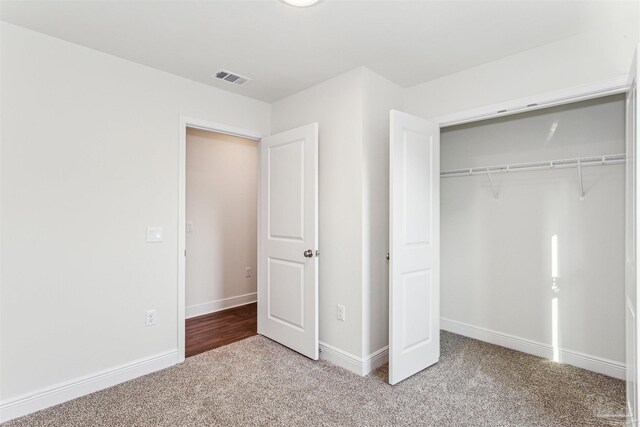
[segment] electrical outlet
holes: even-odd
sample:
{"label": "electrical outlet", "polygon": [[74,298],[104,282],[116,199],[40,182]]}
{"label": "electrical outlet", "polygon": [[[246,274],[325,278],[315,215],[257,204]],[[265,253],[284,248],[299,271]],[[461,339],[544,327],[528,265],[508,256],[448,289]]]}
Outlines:
{"label": "electrical outlet", "polygon": [[153,326],[156,324],[156,310],[155,309],[146,311],[145,316],[145,325],[146,327]]}
{"label": "electrical outlet", "polygon": [[251,269],[250,267],[246,267],[245,272],[245,278],[250,278],[252,275]]}
{"label": "electrical outlet", "polygon": [[341,305],[337,305],[337,319],[343,321],[345,321],[345,306]]}

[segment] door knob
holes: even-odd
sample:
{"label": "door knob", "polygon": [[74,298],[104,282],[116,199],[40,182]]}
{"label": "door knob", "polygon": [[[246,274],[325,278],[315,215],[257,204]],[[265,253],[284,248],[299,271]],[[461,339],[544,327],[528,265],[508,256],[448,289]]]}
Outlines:
{"label": "door knob", "polygon": [[304,251],[303,255],[308,258],[314,257],[313,256],[313,251],[311,249],[307,249],[309,250]]}

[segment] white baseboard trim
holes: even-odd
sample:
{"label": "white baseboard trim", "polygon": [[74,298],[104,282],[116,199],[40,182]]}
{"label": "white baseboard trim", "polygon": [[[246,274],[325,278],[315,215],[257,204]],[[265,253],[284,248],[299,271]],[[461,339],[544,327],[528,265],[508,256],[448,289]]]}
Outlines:
{"label": "white baseboard trim", "polygon": [[[450,332],[479,340],[504,347],[552,360],[553,358],[554,350],[551,345],[542,343],[508,334],[487,329],[449,319],[441,318],[440,322],[441,329]],[[615,361],[566,349],[560,348],[558,352],[560,362],[616,378],[621,379],[625,379],[625,364]]]}
{"label": "white baseboard trim", "polygon": [[223,310],[256,302],[257,300],[257,292],[246,294],[223,299],[186,307],[185,313],[186,319],[212,313]]}
{"label": "white baseboard trim", "polygon": [[366,357],[364,359],[320,341],[320,358],[328,361],[349,371],[361,376],[365,376],[388,361],[388,346],[378,350]]}
{"label": "white baseboard trim", "polygon": [[175,365],[178,361],[178,355],[177,350],[167,351],[156,355],[78,378],[74,380],[62,383],[33,392],[5,400],[0,403],[0,423],[16,418],[65,402],[133,379]]}
{"label": "white baseboard trim", "polygon": [[362,360],[358,357],[347,352],[332,346],[323,342],[319,342],[320,352],[320,358],[328,361],[347,370],[362,376]]}
{"label": "white baseboard trim", "polygon": [[368,356],[363,360],[362,375],[366,375],[388,362],[389,350],[388,345],[374,352]]}

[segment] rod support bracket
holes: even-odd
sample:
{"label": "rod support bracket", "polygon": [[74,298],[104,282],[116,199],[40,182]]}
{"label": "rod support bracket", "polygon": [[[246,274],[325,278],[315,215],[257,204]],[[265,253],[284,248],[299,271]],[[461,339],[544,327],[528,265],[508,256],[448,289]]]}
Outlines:
{"label": "rod support bracket", "polygon": [[495,186],[492,178],[491,173],[489,169],[487,169],[486,173],[492,190],[494,199],[497,199],[498,197],[498,191],[499,191]]}
{"label": "rod support bracket", "polygon": [[581,159],[578,159],[577,162],[578,183],[579,198],[580,200],[584,200],[584,195],[585,197],[584,191],[583,180]]}

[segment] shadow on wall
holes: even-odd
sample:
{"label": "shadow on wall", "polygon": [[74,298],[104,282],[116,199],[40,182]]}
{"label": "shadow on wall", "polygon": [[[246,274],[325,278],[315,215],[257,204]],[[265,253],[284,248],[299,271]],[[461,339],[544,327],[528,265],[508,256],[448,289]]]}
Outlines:
{"label": "shadow on wall", "polygon": [[559,327],[558,299],[560,294],[560,287],[558,281],[559,277],[558,272],[558,235],[556,234],[551,237],[551,288],[553,295],[551,301],[551,322],[552,328],[551,332],[553,353],[553,361],[560,362]]}

